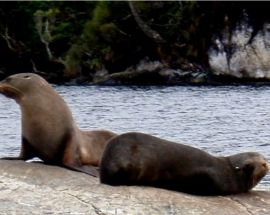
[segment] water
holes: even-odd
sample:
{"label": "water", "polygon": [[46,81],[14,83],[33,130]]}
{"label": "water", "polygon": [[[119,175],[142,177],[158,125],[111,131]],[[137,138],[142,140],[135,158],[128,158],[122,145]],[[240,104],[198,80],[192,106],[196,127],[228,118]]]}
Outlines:
{"label": "water", "polygon": [[[270,101],[269,97],[270,93],[270,87],[233,86],[219,87],[114,87],[101,87],[55,86],[56,90],[65,98],[73,113],[76,121],[80,128],[85,129],[107,129],[119,133],[131,131],[141,131],[166,139],[183,143],[198,147],[215,155],[229,155],[241,152],[250,151],[256,151],[264,154],[270,162]],[[20,147],[20,111],[18,106],[14,101],[3,96],[0,96],[0,131],[1,137],[0,152],[0,156],[18,155]],[[270,187],[270,175],[267,175],[261,183],[264,186]]]}

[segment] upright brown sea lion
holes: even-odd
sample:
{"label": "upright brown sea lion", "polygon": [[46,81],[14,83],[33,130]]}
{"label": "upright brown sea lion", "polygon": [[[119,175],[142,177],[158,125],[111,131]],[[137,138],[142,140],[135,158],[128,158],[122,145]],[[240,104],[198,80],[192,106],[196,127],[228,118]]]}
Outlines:
{"label": "upright brown sea lion", "polygon": [[0,93],[15,100],[20,106],[21,112],[22,134],[22,143],[20,155],[17,157],[7,157],[1,159],[14,159],[27,160],[37,156],[46,163],[65,167],[92,175],[98,175],[97,169],[92,166],[98,166],[107,140],[117,135],[109,131],[81,131],[74,122],[71,112],[63,98],[49,85],[47,81],[38,75],[30,73],[22,73],[10,76],[0,83]]}
{"label": "upright brown sea lion", "polygon": [[106,147],[101,161],[100,170],[100,182],[112,185],[145,185],[152,186],[179,191],[200,195],[224,195],[245,192],[251,189],[266,175],[269,170],[268,164],[263,156],[257,153],[252,152],[242,153],[226,157],[215,157],[199,149],[189,146],[168,141],[147,134],[135,133],[128,133],[117,136],[111,139]]}

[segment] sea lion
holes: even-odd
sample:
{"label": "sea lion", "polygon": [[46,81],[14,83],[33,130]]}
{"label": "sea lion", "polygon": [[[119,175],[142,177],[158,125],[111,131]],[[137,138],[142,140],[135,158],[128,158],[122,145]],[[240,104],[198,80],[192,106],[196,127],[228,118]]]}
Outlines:
{"label": "sea lion", "polygon": [[269,165],[263,156],[258,153],[253,152],[241,153],[226,157],[215,157],[204,151],[190,146],[172,142],[149,135],[141,133],[132,132],[119,135],[109,140],[102,157],[100,168],[100,182],[111,185],[141,185],[152,186],[194,194],[201,195],[225,195],[245,192],[251,189],[266,175],[269,170]]}
{"label": "sea lion", "polygon": [[71,112],[63,98],[59,95],[47,81],[37,74],[29,73],[20,73],[8,77],[4,80],[0,82],[0,92],[6,96],[15,100],[20,105],[21,113],[22,135],[22,143],[19,157],[6,157],[1,159],[27,160],[36,157],[49,164],[62,166],[74,170],[83,172],[95,176],[99,175],[95,167],[100,163],[101,156],[107,141],[117,134],[106,130],[96,131],[83,131],[79,129],[75,123]]}

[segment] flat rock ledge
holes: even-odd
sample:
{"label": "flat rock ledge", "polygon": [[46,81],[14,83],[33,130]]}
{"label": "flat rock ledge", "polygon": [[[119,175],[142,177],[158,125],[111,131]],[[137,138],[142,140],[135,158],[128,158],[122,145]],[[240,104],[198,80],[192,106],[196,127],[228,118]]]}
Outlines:
{"label": "flat rock ledge", "polygon": [[30,163],[19,161],[8,161],[0,160],[0,215],[17,214],[21,215],[26,214],[72,214],[76,215],[85,214],[96,215],[123,214],[127,215],[131,214],[172,215],[206,214],[217,215],[241,215],[247,214],[262,215],[270,214],[270,192],[261,190],[256,190],[243,194],[227,196],[205,197],[195,196],[156,188],[146,187],[132,187],[124,186],[114,187],[106,185],[100,183],[98,179],[85,174],[72,171],[58,167],[45,165],[41,163]]}

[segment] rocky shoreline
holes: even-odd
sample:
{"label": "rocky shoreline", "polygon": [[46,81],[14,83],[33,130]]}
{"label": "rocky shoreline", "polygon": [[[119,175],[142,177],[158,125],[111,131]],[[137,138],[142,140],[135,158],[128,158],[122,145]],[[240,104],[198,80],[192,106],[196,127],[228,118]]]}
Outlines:
{"label": "rocky shoreline", "polygon": [[172,214],[201,214],[208,215],[221,214],[262,215],[268,214],[270,210],[270,191],[255,188],[252,192],[236,195],[226,196],[206,197],[196,196],[160,189],[148,187],[128,187],[124,186],[116,187],[100,184],[98,179],[85,174],[76,172],[53,166],[49,166],[39,163],[30,163],[19,161],[10,161],[0,160],[0,214],[71,214],[96,214],[100,215],[119,214]]}
{"label": "rocky shoreline", "polygon": [[106,69],[99,70],[90,77],[84,76],[77,77],[71,80],[64,82],[54,79],[53,75],[48,74],[45,78],[50,82],[58,84],[73,85],[92,85],[115,86],[121,85],[122,86],[128,85],[143,86],[189,86],[213,86],[236,85],[246,85],[259,86],[270,85],[269,79],[265,78],[236,77],[226,74],[215,74],[208,69],[206,69],[199,65],[191,63],[185,66],[185,69],[173,69],[164,64],[159,61],[149,61],[144,59],[136,65],[129,67],[123,71],[114,73],[109,73]]}
{"label": "rocky shoreline", "polygon": [[[37,71],[32,71],[45,78],[48,82],[59,85],[91,85],[114,86],[130,86],[128,85],[137,86],[217,86],[238,85],[265,86],[270,86],[270,79],[265,77],[237,77],[229,74],[215,73],[209,68],[205,68],[201,65],[192,63],[187,63],[180,68],[172,68],[165,64],[159,61],[151,61],[147,58],[143,58],[138,64],[129,67],[122,71],[111,73],[105,69],[98,70],[94,73],[90,75],[81,75],[72,79],[67,79],[57,75],[54,72],[48,73]],[[0,70],[0,81],[9,75]]]}

